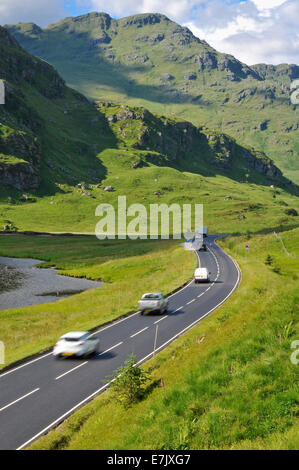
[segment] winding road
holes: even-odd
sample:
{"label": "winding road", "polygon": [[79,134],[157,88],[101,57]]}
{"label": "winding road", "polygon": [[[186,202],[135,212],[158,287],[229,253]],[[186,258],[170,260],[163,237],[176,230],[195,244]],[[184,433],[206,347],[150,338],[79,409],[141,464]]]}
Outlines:
{"label": "winding road", "polygon": [[92,334],[100,339],[100,351],[97,356],[88,360],[68,359],[59,361],[53,360],[52,352],[33,359],[0,374],[0,449],[23,449],[43,434],[61,422],[73,412],[108,387],[106,377],[112,374],[133,352],[140,363],[152,357],[157,329],[156,352],[162,349],[179,336],[195,325],[223,303],[236,289],[240,280],[240,272],[236,264],[216,243],[216,236],[209,236],[206,240],[208,251],[199,253],[200,265],[208,268],[211,273],[211,282],[207,284],[195,284],[192,280],[188,285],[169,297],[169,312],[164,316],[153,315],[141,316],[138,312],[100,329]]}

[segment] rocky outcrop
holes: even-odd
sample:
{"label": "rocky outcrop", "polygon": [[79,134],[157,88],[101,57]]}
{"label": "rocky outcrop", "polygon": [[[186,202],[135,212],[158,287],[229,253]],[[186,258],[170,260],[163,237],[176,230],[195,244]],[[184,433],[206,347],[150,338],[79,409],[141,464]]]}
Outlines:
{"label": "rocky outcrop", "polygon": [[98,45],[104,44],[108,44],[111,42],[111,38],[104,30],[101,35],[99,37],[91,39],[89,41],[90,48],[93,48],[97,46]]}
{"label": "rocky outcrop", "polygon": [[226,72],[226,78],[232,81],[238,81],[242,79],[249,77],[259,80],[261,79],[257,72],[249,67],[242,63],[232,56],[225,54],[220,54],[215,51],[205,50],[199,54],[197,58],[198,64],[198,71],[201,72],[205,70],[217,70],[221,72]]}
{"label": "rocky outcrop", "polygon": [[[182,165],[190,155],[199,160],[203,160],[211,166],[226,173],[238,168],[248,167],[272,180],[282,180],[282,173],[263,152],[258,152],[253,149],[247,149],[237,144],[235,140],[223,133],[218,133],[198,128],[188,121],[178,121],[168,118],[154,115],[144,108],[131,108],[127,106],[119,107],[110,103],[103,103],[99,102],[98,106],[102,112],[109,110],[108,122],[112,125],[114,131],[118,137],[124,139],[130,138],[130,144],[132,148],[145,151],[156,152],[156,155],[164,156],[164,162]],[[132,168],[141,167],[136,165],[134,160]],[[153,156],[145,159],[153,162]],[[163,159],[160,158],[158,164],[161,165]],[[116,112],[110,114],[114,107]],[[138,120],[138,126],[133,122]]]}
{"label": "rocky outcrop", "polygon": [[41,181],[40,176],[37,170],[30,163],[24,162],[13,164],[4,163],[0,161],[0,182],[5,185],[8,185],[18,190],[34,190],[38,189]]}
{"label": "rocky outcrop", "polygon": [[39,165],[41,158],[41,150],[38,142],[36,138],[27,134],[23,131],[10,132],[8,136],[4,137],[1,133],[1,125],[0,128],[0,153],[8,155],[13,155],[16,157],[24,160],[35,165]]}
{"label": "rocky outcrop", "polygon": [[159,14],[139,14],[141,15],[136,15],[126,18],[119,20],[119,23],[123,26],[127,27],[131,26],[135,26],[138,28],[140,28],[147,25],[153,25],[159,23],[163,20],[166,21],[170,21],[166,16]]}
{"label": "rocky outcrop", "polygon": [[282,78],[280,77],[284,77],[288,76],[290,80],[295,80],[293,79],[299,78],[299,66],[294,64],[280,64],[276,66],[267,64],[257,64],[252,66],[251,65],[251,69],[257,72],[257,73],[263,80],[268,79],[277,80]]}
{"label": "rocky outcrop", "polygon": [[236,150],[235,146],[235,142],[230,138],[224,134],[206,134],[206,138],[211,151],[210,155],[208,157],[208,161],[219,168],[223,170],[227,170],[231,168],[233,163],[233,158]]}
{"label": "rocky outcrop", "polygon": [[250,151],[246,149],[241,149],[241,155],[248,165],[256,171],[261,174],[262,174],[271,179],[278,179],[282,178],[282,174],[280,170],[275,166],[272,160],[267,157],[264,153],[252,150]]}
{"label": "rocky outcrop", "polygon": [[188,72],[190,73],[187,73],[184,77],[185,80],[189,81],[196,80],[197,78],[197,74],[192,72]]}
{"label": "rocky outcrop", "polygon": [[172,75],[168,73],[164,73],[163,75],[162,73],[161,80],[163,82],[169,82],[173,80],[174,80],[175,77]]}
{"label": "rocky outcrop", "polygon": [[134,54],[136,55],[125,56],[124,58],[125,62],[133,63],[142,64],[146,63],[149,59],[150,58],[146,55],[142,55]]}

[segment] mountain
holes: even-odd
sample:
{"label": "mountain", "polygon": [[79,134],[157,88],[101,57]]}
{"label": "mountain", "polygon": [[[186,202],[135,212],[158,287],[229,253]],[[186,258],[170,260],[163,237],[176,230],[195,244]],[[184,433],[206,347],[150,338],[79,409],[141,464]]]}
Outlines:
{"label": "mountain", "polygon": [[[254,221],[256,229],[265,227],[268,215],[274,224],[294,224],[297,212],[299,188],[284,177],[281,172],[266,154],[249,146],[243,146],[226,134],[170,116],[159,115],[141,107],[133,107],[100,101],[92,103],[81,94],[68,87],[52,65],[26,52],[5,28],[0,27],[0,79],[4,80],[6,99],[5,105],[0,105],[0,223],[8,230],[93,231],[95,224],[95,209],[99,203],[117,203],[117,195],[127,195],[129,201],[149,204],[158,200],[168,203],[204,202],[211,221],[221,219],[224,229],[240,226],[240,220],[244,228]],[[285,213],[289,205],[293,212]]]}
{"label": "mountain", "polygon": [[230,55],[219,53],[204,41],[197,38],[187,28],[182,27],[160,14],[143,14],[115,20],[106,13],[94,13],[65,19],[44,29],[32,23],[6,26],[27,51],[52,63],[69,85],[83,93],[90,99],[110,101],[137,106],[141,105],[153,112],[178,116],[195,124],[213,128],[233,136],[243,145],[250,145],[266,153],[290,179],[299,183],[298,106],[292,104],[290,98],[290,83],[299,76],[299,66],[284,64],[276,66],[261,64],[248,66]]}
{"label": "mountain", "polygon": [[94,174],[96,179],[104,175],[103,169],[96,156],[97,152],[93,145],[105,145],[108,126],[104,118],[84,96],[66,86],[64,81],[50,64],[27,53],[5,29],[0,26],[0,77],[4,82],[6,103],[0,107],[0,182],[18,190],[50,190],[51,184],[63,181],[73,183],[85,176],[86,180]]}

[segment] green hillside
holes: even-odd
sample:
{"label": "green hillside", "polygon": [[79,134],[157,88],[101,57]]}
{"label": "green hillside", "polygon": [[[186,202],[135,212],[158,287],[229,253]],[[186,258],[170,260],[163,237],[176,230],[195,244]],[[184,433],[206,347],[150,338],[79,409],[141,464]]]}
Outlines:
{"label": "green hillside", "polygon": [[[110,202],[116,206],[118,196],[127,195],[128,203],[139,202],[147,206],[152,203],[203,203],[205,207],[205,218],[211,230],[237,232],[255,231],[270,227],[298,225],[298,188],[283,177],[280,171],[266,155],[249,147],[243,147],[226,134],[210,130],[204,126],[198,127],[177,118],[156,115],[143,108],[130,107],[103,102],[92,104],[83,96],[67,87],[52,66],[24,51],[5,29],[0,28],[1,77],[6,83],[6,104],[0,107],[0,224],[7,230],[16,230],[93,232],[96,224],[95,210],[98,204]],[[111,186],[112,192],[104,191],[105,186]]]}
{"label": "green hillside", "polygon": [[290,82],[299,77],[299,66],[284,64],[276,66],[260,64],[249,67],[227,54],[218,53],[204,41],[197,38],[186,28],[181,27],[161,14],[145,14],[115,20],[105,13],[91,13],[74,18],[68,18],[43,29],[32,23],[27,24],[9,25],[8,28],[26,50],[52,63],[70,86],[74,87],[91,99],[109,101],[136,106],[143,106],[154,112],[175,116],[234,136],[241,144],[250,145],[266,153],[290,179],[299,183],[298,107],[290,102]]}

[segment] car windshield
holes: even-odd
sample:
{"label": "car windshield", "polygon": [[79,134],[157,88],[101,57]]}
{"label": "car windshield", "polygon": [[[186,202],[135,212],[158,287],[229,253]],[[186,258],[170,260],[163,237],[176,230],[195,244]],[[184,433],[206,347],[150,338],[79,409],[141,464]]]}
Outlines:
{"label": "car windshield", "polygon": [[157,294],[147,294],[143,296],[143,299],[158,299],[161,297]]}
{"label": "car windshield", "polygon": [[82,341],[87,339],[88,335],[83,335],[83,336],[75,338],[76,337],[64,337],[60,339],[63,340],[67,342],[77,342]]}

